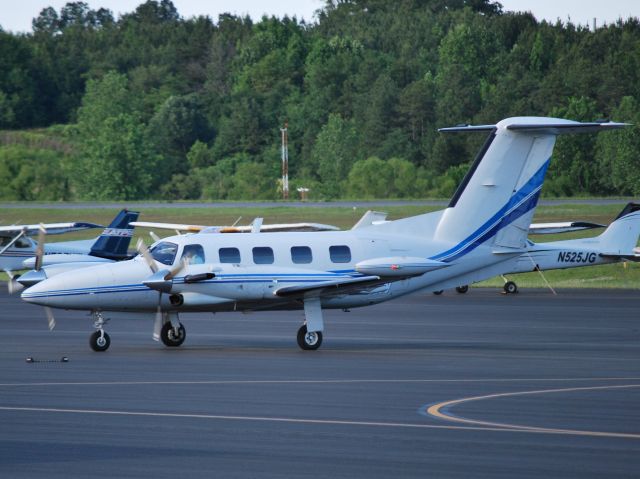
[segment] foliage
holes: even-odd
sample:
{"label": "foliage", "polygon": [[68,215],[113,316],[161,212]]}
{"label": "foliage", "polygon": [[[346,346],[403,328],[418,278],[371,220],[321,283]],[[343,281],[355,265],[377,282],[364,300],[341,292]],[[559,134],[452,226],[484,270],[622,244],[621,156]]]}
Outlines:
{"label": "foliage", "polygon": [[[202,17],[182,18],[171,0],[145,0],[134,10],[117,17],[106,8],[93,9],[84,1],[69,2],[59,10],[47,6],[34,20],[29,34],[0,33],[0,128],[14,130],[67,125],[57,138],[73,147],[48,151],[32,144],[21,165],[15,165],[15,145],[0,140],[0,151],[8,183],[2,185],[4,198],[130,199],[135,198],[195,199],[276,198],[280,167],[280,128],[288,121],[291,185],[310,187],[310,198],[447,196],[452,193],[482,141],[475,135],[439,135],[436,128],[462,123],[494,123],[507,116],[550,115],[588,121],[607,116],[637,124],[640,95],[640,22],[633,18],[593,30],[576,24],[538,22],[531,14],[508,12],[492,0],[334,0],[325,2],[314,23],[307,24],[294,18],[264,17],[258,21],[225,13],[216,19]],[[544,195],[635,194],[639,191],[637,126],[623,132],[560,138]],[[42,188],[30,193],[17,185],[18,177],[36,181],[53,164],[51,191]],[[53,179],[60,170],[70,175],[62,188]]]}

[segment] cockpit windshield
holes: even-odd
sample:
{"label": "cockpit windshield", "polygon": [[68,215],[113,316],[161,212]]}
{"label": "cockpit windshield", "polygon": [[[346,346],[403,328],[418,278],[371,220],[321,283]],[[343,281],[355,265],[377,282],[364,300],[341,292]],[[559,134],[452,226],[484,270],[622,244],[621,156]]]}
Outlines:
{"label": "cockpit windshield", "polygon": [[178,247],[176,244],[168,242],[161,242],[153,246],[150,250],[151,256],[157,261],[166,265],[172,265],[175,259]]}

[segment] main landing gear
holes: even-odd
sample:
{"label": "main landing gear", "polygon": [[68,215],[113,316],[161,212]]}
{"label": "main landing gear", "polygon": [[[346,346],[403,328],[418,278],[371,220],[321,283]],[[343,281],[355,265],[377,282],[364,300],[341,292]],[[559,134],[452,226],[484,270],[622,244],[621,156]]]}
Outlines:
{"label": "main landing gear", "polygon": [[501,276],[505,283],[503,287],[503,290],[505,294],[514,294],[518,292],[518,287],[516,283],[507,279],[504,275],[501,275]]}
{"label": "main landing gear", "polygon": [[516,283],[512,281],[508,281],[504,284],[503,289],[506,294],[514,294],[518,292],[518,288]]}
{"label": "main landing gear", "polygon": [[110,344],[110,338],[108,334],[103,330],[104,324],[109,320],[103,318],[102,313],[98,311],[94,311],[94,326],[97,330],[93,333],[92,333],[89,339],[90,346],[93,350],[97,352],[101,352],[105,351],[109,348]]}
{"label": "main landing gear", "polygon": [[313,332],[309,332],[307,329],[306,323],[299,328],[297,335],[297,341],[300,348],[304,350],[315,350],[319,348],[322,343],[323,336],[321,331]]}
{"label": "main landing gear", "polygon": [[297,333],[297,342],[300,348],[304,350],[317,350],[322,343],[323,336],[322,332],[324,328],[320,298],[315,297],[304,299],[305,323],[299,329]]}

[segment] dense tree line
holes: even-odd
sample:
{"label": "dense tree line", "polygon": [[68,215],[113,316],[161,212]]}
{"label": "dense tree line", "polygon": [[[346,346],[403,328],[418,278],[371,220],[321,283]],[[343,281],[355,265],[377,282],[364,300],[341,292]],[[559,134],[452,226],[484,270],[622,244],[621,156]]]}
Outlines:
{"label": "dense tree line", "polygon": [[[278,197],[280,127],[288,121],[291,187],[308,186],[311,198],[448,196],[459,182],[483,138],[473,135],[442,135],[436,128],[463,123],[492,123],[509,116],[551,115],[579,120],[610,118],[640,125],[640,22],[633,18],[593,30],[572,24],[538,22],[528,13],[504,12],[500,3],[484,0],[327,0],[312,24],[289,18],[264,17],[258,21],[226,14],[214,21],[208,17],[182,18],[170,0],[149,0],[118,18],[106,9],[91,10],[85,2],[69,2],[59,11],[47,7],[32,22],[33,32],[19,35],[0,30],[0,197],[4,199],[265,199]],[[558,141],[545,195],[640,195],[640,139],[637,126],[620,132],[597,136],[569,136]]]}

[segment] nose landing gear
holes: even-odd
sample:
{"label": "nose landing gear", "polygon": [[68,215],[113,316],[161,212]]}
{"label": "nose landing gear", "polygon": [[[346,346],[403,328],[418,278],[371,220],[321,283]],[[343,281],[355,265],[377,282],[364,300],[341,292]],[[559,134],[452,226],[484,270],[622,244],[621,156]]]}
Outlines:
{"label": "nose landing gear", "polygon": [[93,350],[97,352],[101,352],[105,351],[109,348],[110,344],[110,339],[109,335],[105,332],[103,328],[108,319],[105,319],[100,311],[93,311],[94,321],[94,327],[96,331],[90,335],[89,342],[90,346]]}

